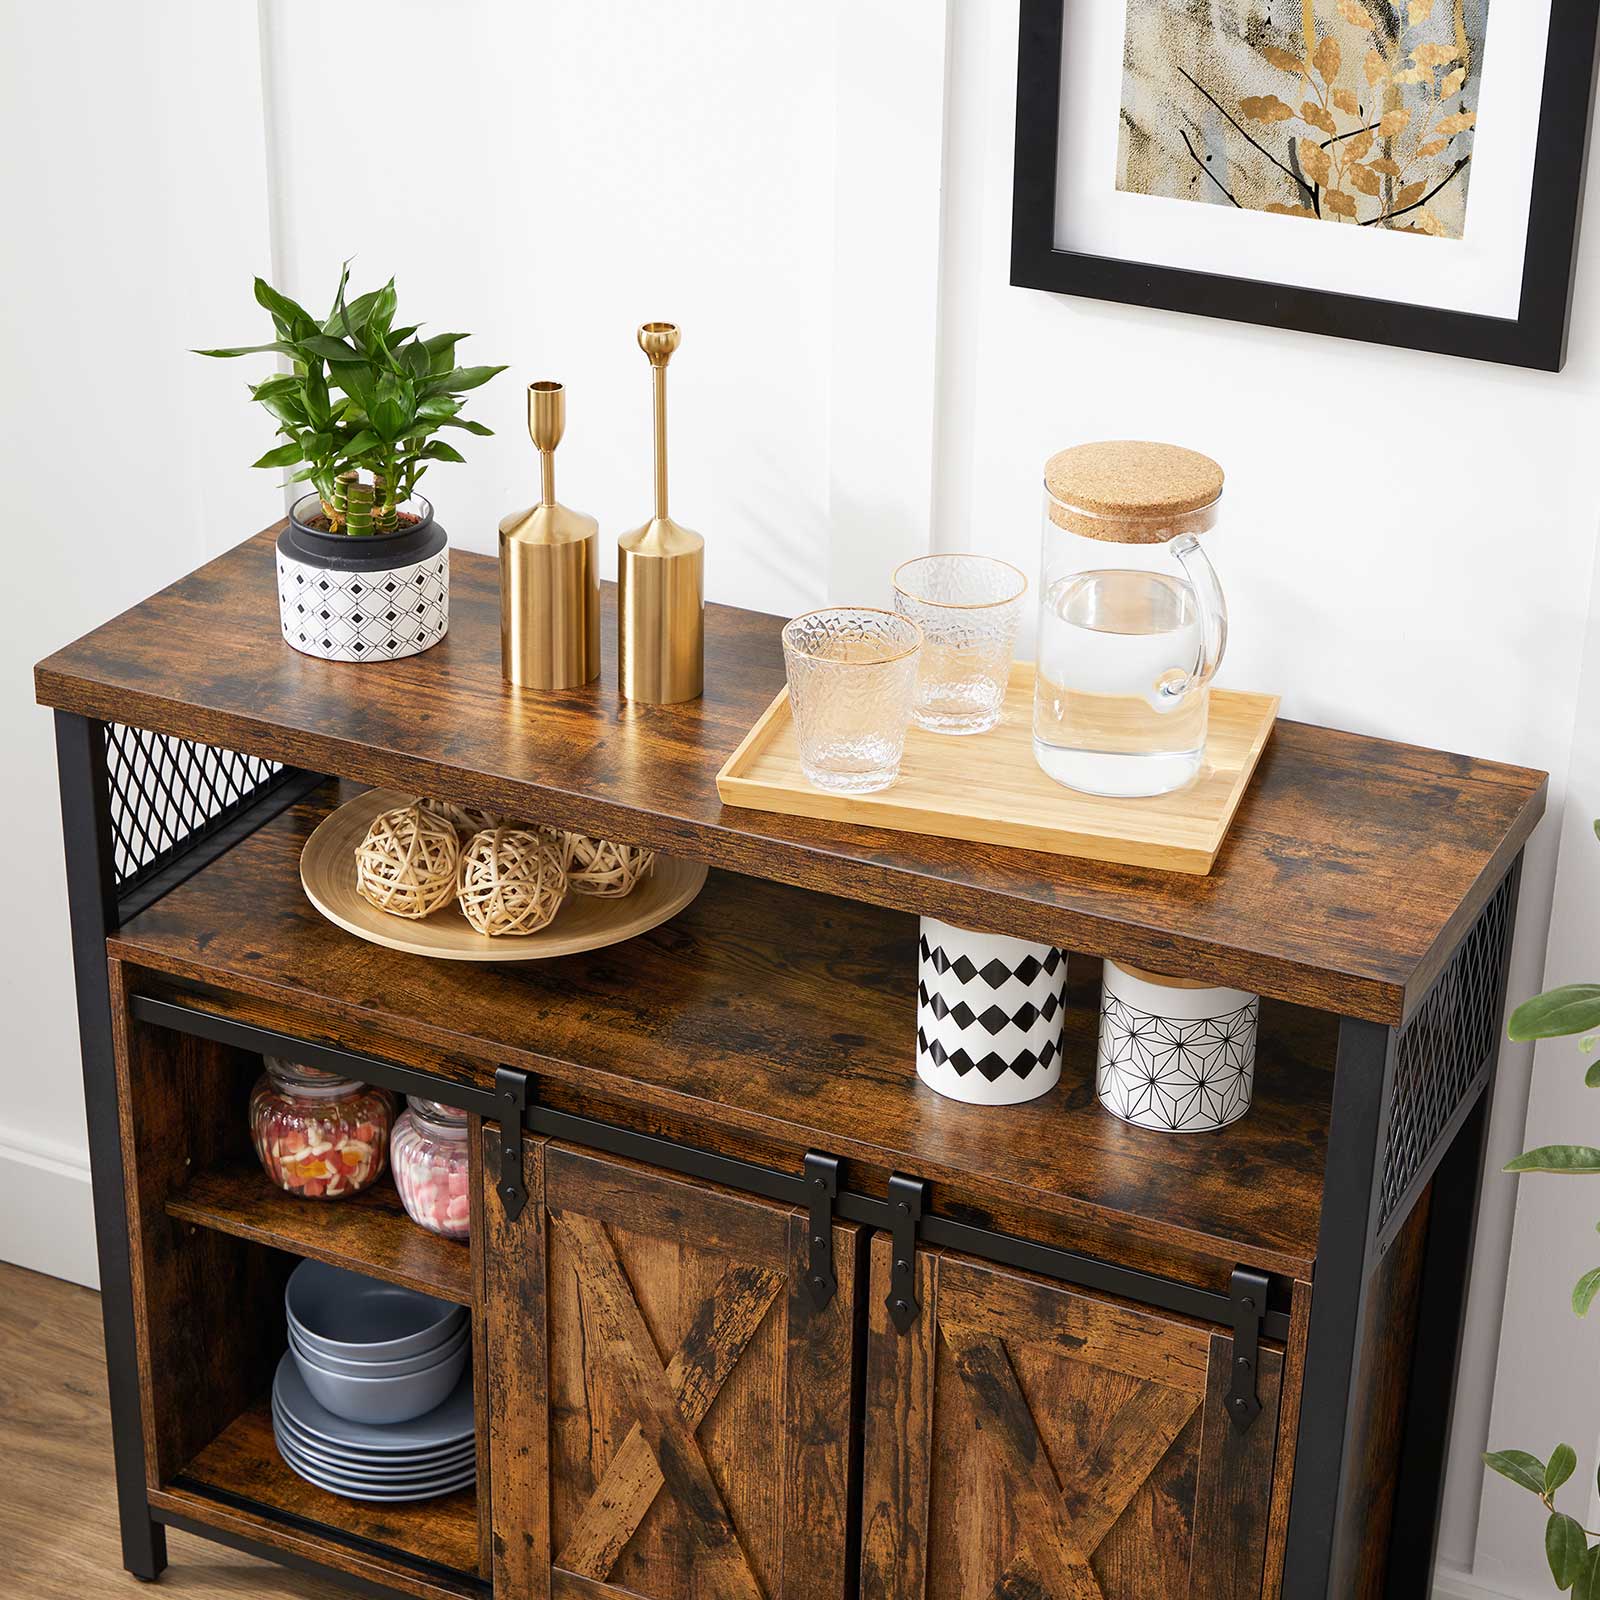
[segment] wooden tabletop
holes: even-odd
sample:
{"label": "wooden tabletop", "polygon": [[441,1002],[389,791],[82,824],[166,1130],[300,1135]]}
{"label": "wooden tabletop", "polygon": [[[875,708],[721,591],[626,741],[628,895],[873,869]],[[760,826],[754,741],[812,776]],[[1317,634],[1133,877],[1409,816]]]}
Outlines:
{"label": "wooden tabletop", "polygon": [[272,527],[42,662],[34,673],[38,700],[59,709],[252,752],[301,767],[469,803],[663,849],[744,873],[1024,937],[1382,1022],[1399,1023],[1417,1002],[1536,824],[1545,804],[1546,774],[1282,720],[1209,877],[1182,875],[723,807],[715,790],[716,771],[783,684],[778,617],[723,606],[706,608],[706,695],[682,706],[656,707],[622,701],[616,689],[614,591],[603,594],[603,677],[584,689],[552,693],[518,690],[500,677],[497,563],[487,557],[452,552],[451,634],[434,650],[402,662],[343,664],[308,659],[283,644],[277,624]]}

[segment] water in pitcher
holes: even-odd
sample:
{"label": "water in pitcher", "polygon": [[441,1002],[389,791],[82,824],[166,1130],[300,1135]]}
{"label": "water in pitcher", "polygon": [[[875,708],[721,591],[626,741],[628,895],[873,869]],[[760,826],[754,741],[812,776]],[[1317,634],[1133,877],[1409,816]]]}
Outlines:
{"label": "water in pitcher", "polygon": [[1202,654],[1202,623],[1193,589],[1179,577],[1131,570],[1096,570],[1069,574],[1047,587],[1041,609],[1034,733],[1034,752],[1042,769],[1063,786],[1092,793],[1128,797],[1162,794],[1188,781],[1199,771],[1206,735],[1208,695],[1201,689],[1183,689]]}

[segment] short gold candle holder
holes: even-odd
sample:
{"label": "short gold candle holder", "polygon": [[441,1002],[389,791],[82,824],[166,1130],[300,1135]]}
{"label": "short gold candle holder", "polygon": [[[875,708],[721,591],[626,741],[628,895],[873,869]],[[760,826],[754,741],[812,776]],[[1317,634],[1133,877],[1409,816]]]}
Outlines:
{"label": "short gold candle holder", "polygon": [[638,343],[652,365],[655,444],[655,514],[650,521],[618,539],[619,688],[625,698],[661,705],[689,700],[703,693],[704,539],[678,524],[667,514],[666,367],[681,338],[674,324],[650,321],[638,328]]}
{"label": "short gold candle holder", "polygon": [[565,389],[560,383],[541,381],[528,385],[529,433],[540,455],[542,490],[539,504],[504,518],[500,524],[502,675],[520,687],[544,690],[566,689],[593,681],[600,673],[598,523],[595,518],[556,503],[554,491],[554,453],[565,432]]}

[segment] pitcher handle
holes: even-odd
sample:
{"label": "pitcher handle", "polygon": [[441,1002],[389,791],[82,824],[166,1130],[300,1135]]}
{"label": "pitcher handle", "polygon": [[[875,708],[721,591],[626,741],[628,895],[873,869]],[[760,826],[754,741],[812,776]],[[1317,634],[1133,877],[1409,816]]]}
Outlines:
{"label": "pitcher handle", "polygon": [[1196,537],[1186,533],[1173,541],[1169,549],[1181,566],[1195,594],[1201,629],[1200,654],[1195,666],[1188,676],[1163,685],[1163,694],[1176,697],[1208,685],[1221,664],[1227,644],[1228,625],[1226,601],[1214,569]]}

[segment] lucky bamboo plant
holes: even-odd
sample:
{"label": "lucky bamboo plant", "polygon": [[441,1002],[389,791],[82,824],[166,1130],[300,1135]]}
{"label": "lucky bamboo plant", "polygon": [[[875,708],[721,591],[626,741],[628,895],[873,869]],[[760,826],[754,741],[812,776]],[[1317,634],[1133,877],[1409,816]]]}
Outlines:
{"label": "lucky bamboo plant", "polygon": [[[1560,1443],[1545,1461],[1529,1452],[1515,1449],[1489,1452],[1483,1458],[1489,1467],[1535,1495],[1546,1509],[1545,1552],[1557,1589],[1571,1592],[1576,1600],[1600,1600],[1600,1543],[1590,1544],[1600,1533],[1585,1528],[1577,1519],[1556,1509],[1555,1495],[1576,1470],[1577,1456],[1571,1445]],[[1592,1054],[1600,1037],[1600,982],[1565,985],[1530,999],[1515,1010],[1508,1025],[1511,1038],[1525,1041],[1581,1035],[1581,1051]],[[1530,1150],[1507,1164],[1506,1171],[1600,1175],[1600,1148],[1562,1144]],[[1599,1266],[1582,1274],[1570,1294],[1573,1313],[1584,1317],[1600,1291]],[[1586,1069],[1586,1086],[1600,1087],[1599,1058]]]}
{"label": "lucky bamboo plant", "polygon": [[394,327],[397,303],[394,281],[346,301],[349,265],[345,265],[328,318],[319,321],[296,302],[256,277],[254,298],[272,317],[276,338],[267,344],[197,351],[203,355],[227,358],[270,352],[287,358],[292,369],[249,386],[253,398],[271,413],[284,440],[253,464],[261,468],[299,467],[291,481],[311,483],[319,496],[328,531],[359,535],[393,531],[402,524],[401,509],[432,461],[462,462],[463,456],[437,433],[447,427],[485,436],[493,430],[461,415],[463,395],[506,369],[502,366],[456,367],[455,348],[468,335],[448,332],[420,338],[420,325]]}

